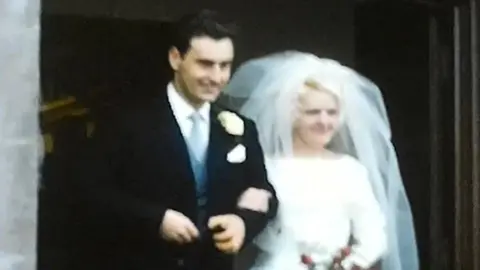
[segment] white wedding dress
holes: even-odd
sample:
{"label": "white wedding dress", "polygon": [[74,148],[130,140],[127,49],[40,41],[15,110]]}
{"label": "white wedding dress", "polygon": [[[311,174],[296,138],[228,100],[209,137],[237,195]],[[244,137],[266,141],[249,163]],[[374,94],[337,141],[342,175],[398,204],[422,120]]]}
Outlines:
{"label": "white wedding dress", "polygon": [[343,262],[347,270],[353,264],[367,268],[379,260],[385,252],[386,246],[385,224],[384,217],[376,200],[369,182],[367,170],[356,160],[348,156],[341,156],[337,158],[325,159],[320,158],[302,159],[297,158],[279,159],[266,159],[267,167],[271,183],[275,187],[280,204],[277,217],[255,240],[255,244],[263,251],[251,270],[303,270],[308,268],[301,263],[301,254],[307,253],[317,260],[324,262],[317,265],[317,269],[326,270],[331,263],[334,256],[343,248],[350,244],[349,240],[352,235],[355,241],[351,255]]}

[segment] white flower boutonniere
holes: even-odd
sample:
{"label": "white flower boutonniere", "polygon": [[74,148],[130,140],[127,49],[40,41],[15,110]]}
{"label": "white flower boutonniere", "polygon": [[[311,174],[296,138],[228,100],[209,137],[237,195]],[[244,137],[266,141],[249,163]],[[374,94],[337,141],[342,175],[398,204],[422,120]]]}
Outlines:
{"label": "white flower boutonniere", "polygon": [[239,144],[231,150],[227,155],[227,161],[231,163],[242,163],[245,161],[246,157],[246,148],[244,145],[240,144]]}
{"label": "white flower boutonniere", "polygon": [[242,136],[244,133],[244,123],[242,119],[236,114],[231,112],[226,111],[222,111],[218,116],[219,121],[228,133],[235,136]]}
{"label": "white flower boutonniere", "polygon": [[231,135],[235,136],[235,140],[237,144],[227,155],[227,160],[231,163],[243,163],[246,158],[246,148],[241,142],[241,136],[244,135],[244,122],[237,114],[227,111],[223,111],[218,115],[218,119],[227,132]]}

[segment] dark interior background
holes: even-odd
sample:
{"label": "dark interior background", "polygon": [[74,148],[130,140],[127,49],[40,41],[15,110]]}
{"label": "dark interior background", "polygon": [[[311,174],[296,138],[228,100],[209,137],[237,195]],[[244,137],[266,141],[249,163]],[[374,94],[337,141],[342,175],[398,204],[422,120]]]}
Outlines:
{"label": "dark interior background", "polygon": [[[406,1],[393,3],[392,1],[368,1],[355,7],[355,65],[356,69],[377,83],[382,90],[391,122],[393,139],[398,155],[401,171],[413,211],[421,264],[420,269],[454,269],[454,216],[455,208],[454,189],[454,127],[453,60],[453,35],[452,14],[450,10],[440,5],[427,5],[429,1],[420,2]],[[432,141],[433,136],[437,138],[439,145]],[[432,160],[437,160],[439,164],[431,164]],[[433,24],[437,29],[433,35]]]}
{"label": "dark interior background", "polygon": [[[430,153],[429,106],[429,10],[419,5],[400,3],[387,3],[377,2],[364,4],[358,6],[355,13],[355,65],[356,69],[377,83],[382,90],[389,115],[392,129],[393,139],[397,152],[404,183],[411,203],[414,216],[420,255],[424,263],[429,256],[428,252],[429,236],[430,170],[429,157]],[[428,269],[425,263],[421,269]]]}

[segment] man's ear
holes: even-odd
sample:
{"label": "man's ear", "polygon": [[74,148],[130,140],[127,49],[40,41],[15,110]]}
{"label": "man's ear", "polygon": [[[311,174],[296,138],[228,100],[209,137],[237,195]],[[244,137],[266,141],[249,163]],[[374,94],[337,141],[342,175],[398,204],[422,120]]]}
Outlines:
{"label": "man's ear", "polygon": [[182,60],[182,56],[179,50],[175,47],[171,47],[168,53],[169,62],[171,67],[174,71],[178,71],[180,65]]}

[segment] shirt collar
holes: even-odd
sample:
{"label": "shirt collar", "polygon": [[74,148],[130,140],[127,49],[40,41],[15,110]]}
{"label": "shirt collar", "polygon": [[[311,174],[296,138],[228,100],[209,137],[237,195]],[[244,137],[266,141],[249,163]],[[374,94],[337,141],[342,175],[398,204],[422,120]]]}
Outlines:
{"label": "shirt collar", "polygon": [[203,120],[208,121],[209,119],[210,107],[212,106],[208,102],[201,106],[200,108],[196,109],[186,101],[184,97],[182,97],[176,89],[173,83],[169,83],[167,87],[167,95],[173,111],[176,116],[182,119],[186,119],[190,117],[193,113],[197,112]]}

